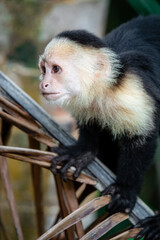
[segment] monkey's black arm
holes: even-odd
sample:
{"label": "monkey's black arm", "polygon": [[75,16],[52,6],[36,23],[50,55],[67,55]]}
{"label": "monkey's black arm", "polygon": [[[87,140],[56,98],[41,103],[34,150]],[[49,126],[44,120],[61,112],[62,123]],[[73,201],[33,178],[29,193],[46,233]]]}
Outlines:
{"label": "monkey's black arm", "polygon": [[[22,106],[25,111],[29,113],[32,117],[40,123],[44,129],[44,130],[48,132],[48,134],[55,138],[61,143],[66,146],[72,145],[75,143],[75,139],[62,129],[60,127],[44,110],[30,97],[22,90],[8,78],[1,72],[0,73],[0,95],[3,91],[5,95],[6,94],[21,106]],[[97,189],[101,191],[102,190],[106,187],[113,183],[115,181],[115,177],[111,171],[105,166],[96,158],[95,159],[95,160],[87,166],[87,169],[91,175],[95,177],[97,180]],[[141,219],[154,215],[153,211],[138,198],[135,206],[131,214],[131,221],[136,222]]]}

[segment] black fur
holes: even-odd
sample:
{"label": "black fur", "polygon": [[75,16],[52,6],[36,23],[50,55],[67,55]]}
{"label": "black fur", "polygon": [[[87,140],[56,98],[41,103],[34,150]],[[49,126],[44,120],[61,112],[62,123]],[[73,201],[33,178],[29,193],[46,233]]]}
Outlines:
{"label": "black fur", "polygon": [[160,67],[160,17],[152,15],[147,17],[139,17],[132,20],[122,25],[110,33],[103,39],[105,42],[107,47],[111,48],[115,52],[117,53],[121,61],[123,67],[123,71],[129,71],[134,73],[142,77],[144,86],[149,94],[151,94],[159,103],[160,99],[160,79],[159,81],[160,70],[159,65]]}
{"label": "black fur", "polygon": [[[59,162],[65,162],[73,158],[78,160],[76,165],[76,160],[74,160],[74,164],[78,169],[78,173],[91,161],[93,156],[99,157],[111,170],[117,174],[117,178],[116,183],[103,191],[104,194],[110,193],[112,196],[112,200],[109,206],[110,212],[122,211],[129,212],[133,207],[135,203],[137,194],[139,193],[143,177],[144,172],[153,160],[159,134],[160,112],[160,16],[150,16],[148,17],[139,17],[124,24],[110,33],[102,40],[93,35],[88,33],[85,31],[74,31],[64,32],[58,35],[58,37],[65,37],[79,44],[96,48],[107,47],[111,49],[117,54],[123,67],[118,81],[119,85],[123,79],[123,74],[129,72],[138,75],[142,80],[143,85],[147,92],[154,101],[156,112],[153,119],[155,127],[153,131],[148,134],[142,144],[141,140],[145,137],[136,135],[132,137],[124,136],[120,138],[114,139],[111,132],[108,128],[102,130],[96,121],[80,126],[80,135],[76,146],[65,150],[66,160],[62,157],[59,158]],[[84,165],[85,161],[81,164],[79,160],[79,149],[84,152],[85,159],[87,152],[93,154],[88,154],[89,158]],[[159,216],[152,219],[155,223],[154,227],[160,228]],[[152,233],[152,240],[160,239],[160,231],[158,229],[155,237]],[[151,232],[156,230],[149,227],[143,232],[147,236]],[[63,167],[61,171],[64,175],[64,169],[67,170],[67,167]],[[142,224],[142,228],[147,226]]]}
{"label": "black fur", "polygon": [[142,227],[143,228],[140,232],[136,237],[135,240],[142,239],[143,236],[145,236],[144,240],[159,240],[160,238],[160,214],[157,214],[157,215],[153,217],[149,217],[140,221],[135,227],[136,228]]}
{"label": "black fur", "polygon": [[89,47],[100,48],[105,47],[105,44],[102,39],[101,39],[94,35],[90,33],[89,35],[88,32],[84,30],[74,30],[70,31],[66,31],[61,33],[56,36],[60,38],[64,37],[77,43],[81,45],[87,46],[87,47],[91,46]]}

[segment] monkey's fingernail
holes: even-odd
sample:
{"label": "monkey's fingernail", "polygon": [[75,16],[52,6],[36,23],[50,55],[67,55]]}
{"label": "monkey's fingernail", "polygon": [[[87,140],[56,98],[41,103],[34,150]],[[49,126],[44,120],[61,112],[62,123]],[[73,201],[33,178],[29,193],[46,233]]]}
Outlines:
{"label": "monkey's fingernail", "polygon": [[138,235],[133,239],[136,240],[141,239],[143,236],[140,234]]}
{"label": "monkey's fingernail", "polygon": [[65,177],[62,178],[64,182],[67,182],[67,178]]}
{"label": "monkey's fingernail", "polygon": [[142,226],[140,224],[136,224],[133,228],[138,228]]}
{"label": "monkey's fingernail", "polygon": [[57,171],[56,167],[51,166],[49,169],[54,175],[55,173],[56,175]]}
{"label": "monkey's fingernail", "polygon": [[125,211],[125,213],[129,214],[128,213],[130,212],[130,208],[126,208]]}

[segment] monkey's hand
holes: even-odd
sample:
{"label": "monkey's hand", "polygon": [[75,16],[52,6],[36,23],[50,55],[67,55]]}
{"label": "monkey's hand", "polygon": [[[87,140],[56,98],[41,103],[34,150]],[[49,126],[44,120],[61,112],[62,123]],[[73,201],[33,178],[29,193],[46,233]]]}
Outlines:
{"label": "monkey's hand", "polygon": [[[59,155],[59,156],[53,159],[52,164],[50,170],[54,173],[59,173],[63,179],[66,179],[67,170],[72,166],[74,166],[76,169],[74,175],[75,178],[77,178],[82,170],[86,168],[86,167],[94,158],[94,154],[90,151],[84,150],[84,149],[80,147],[75,145],[76,146],[63,147],[65,146],[61,147],[54,148],[51,150]],[[62,165],[62,166],[58,171],[56,168],[57,165]]]}
{"label": "monkey's hand", "polygon": [[103,191],[102,191],[101,195],[111,195],[111,201],[108,206],[107,208],[109,212],[109,213],[114,214],[112,213],[120,212],[129,213],[133,208],[135,204],[136,200],[136,195],[134,194],[130,191],[121,186],[116,183],[114,183],[108,187]]}
{"label": "monkey's hand", "polygon": [[140,232],[134,239],[137,240],[143,238],[141,237],[145,237],[142,239],[147,240],[151,240],[149,239],[155,240],[159,240],[160,238],[160,212],[158,215],[151,217],[146,218],[142,220],[136,225],[135,224],[134,228],[143,228]]}

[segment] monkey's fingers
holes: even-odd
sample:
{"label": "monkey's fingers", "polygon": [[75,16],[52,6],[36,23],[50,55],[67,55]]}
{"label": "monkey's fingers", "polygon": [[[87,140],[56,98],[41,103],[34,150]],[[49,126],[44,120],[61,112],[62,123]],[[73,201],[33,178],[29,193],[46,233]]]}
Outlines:
{"label": "monkey's fingers", "polygon": [[60,172],[57,170],[57,165],[59,165],[63,162],[68,161],[69,157],[68,155],[61,155],[63,156],[55,157],[52,161],[52,163],[50,168],[51,172],[54,172],[52,173],[56,174]]}
{"label": "monkey's fingers", "polygon": [[59,173],[57,171],[57,167],[56,169],[57,165],[52,162],[50,169],[49,167],[50,171],[54,174],[55,174]]}
{"label": "monkey's fingers", "polygon": [[67,175],[67,170],[72,166],[74,166],[76,169],[75,174],[74,172],[74,176],[75,180],[80,174],[82,170],[86,167],[86,163],[84,163],[77,160],[79,159],[75,159],[71,158],[68,162],[63,165],[63,166],[59,171],[61,175],[61,176],[65,181],[67,177],[66,173]]}
{"label": "monkey's fingers", "polygon": [[78,178],[78,177],[83,169],[85,168],[81,166],[82,167],[76,168],[75,174],[74,172],[74,177],[75,179]]}
{"label": "monkey's fingers", "polygon": [[51,151],[58,154],[59,155],[65,155],[67,150],[68,150],[68,148],[64,146],[59,146],[61,147],[55,147],[51,149]]}
{"label": "monkey's fingers", "polygon": [[113,195],[115,193],[116,189],[113,183],[112,185],[111,185],[102,191],[101,194],[102,196],[107,195]]}
{"label": "monkey's fingers", "polygon": [[144,240],[152,240],[150,239],[155,240],[159,240],[160,238],[160,234],[157,232],[160,230],[156,229],[152,229],[154,230],[150,232],[150,226],[149,226],[147,227],[146,227],[141,231],[140,232],[134,239],[137,240],[142,238],[143,236],[144,238]]}
{"label": "monkey's fingers", "polygon": [[118,197],[113,199],[113,197],[112,197],[111,201],[107,207],[107,211],[108,210],[110,214],[114,214],[114,213],[122,211],[120,208],[120,207],[117,203],[117,202],[119,198]]}
{"label": "monkey's fingers", "polygon": [[63,179],[66,179],[66,174],[68,169],[72,166],[73,166],[77,169],[76,170],[74,174],[74,178],[77,178],[80,174],[83,169],[86,168],[87,164],[91,161],[92,161],[92,158],[89,158],[87,153],[83,154],[85,155],[75,156],[69,159],[67,163],[65,163],[61,169],[59,171]]}
{"label": "monkey's fingers", "polygon": [[84,153],[84,154],[77,156],[75,164],[76,170],[74,174],[75,179],[79,176],[82,170],[86,168],[89,163],[93,161],[94,157],[92,153],[89,151],[87,152]]}
{"label": "monkey's fingers", "polygon": [[160,233],[158,228],[154,229],[153,227],[153,230],[150,232],[151,229],[149,227],[149,232],[148,230],[144,231],[148,233],[144,234],[145,236],[145,238],[143,238],[148,240],[150,239],[155,240],[160,240]]}
{"label": "monkey's fingers", "polygon": [[156,216],[150,217],[143,219],[137,223],[134,227],[134,228],[143,227],[150,225],[156,225],[158,222],[160,226],[160,215],[158,215]]}
{"label": "monkey's fingers", "polygon": [[132,207],[129,200],[125,198],[124,198],[119,194],[115,194],[117,195],[113,195],[112,198],[111,202],[110,203],[107,208],[109,212],[113,214],[114,213],[119,212],[123,212],[128,214],[131,211]]}
{"label": "monkey's fingers", "polygon": [[70,167],[75,165],[75,161],[72,157],[68,162],[63,165],[59,171],[59,172],[61,176],[64,180],[67,180],[67,171]]}
{"label": "monkey's fingers", "polygon": [[105,189],[101,194],[104,195],[111,195],[111,201],[109,205],[108,206],[108,211],[113,214],[114,213],[119,212],[130,213],[133,208],[135,204],[136,198],[136,196],[127,190],[123,187],[122,187],[116,183],[114,183]]}
{"label": "monkey's fingers", "polygon": [[147,230],[148,232],[148,229],[144,230],[146,229],[144,229],[139,232],[141,233],[137,233],[139,234],[134,238],[134,240],[138,240],[141,239],[145,234]]}
{"label": "monkey's fingers", "polygon": [[140,227],[144,229],[136,236],[135,240],[139,239],[144,236],[146,237],[143,239],[148,240],[150,239],[155,240],[159,240],[160,238],[160,215],[156,215],[158,216],[149,217],[140,221],[139,223],[134,226],[134,228]]}
{"label": "monkey's fingers", "polygon": [[53,163],[58,164],[68,161],[69,161],[70,157],[67,153],[66,155],[59,156],[54,158],[53,161]]}

